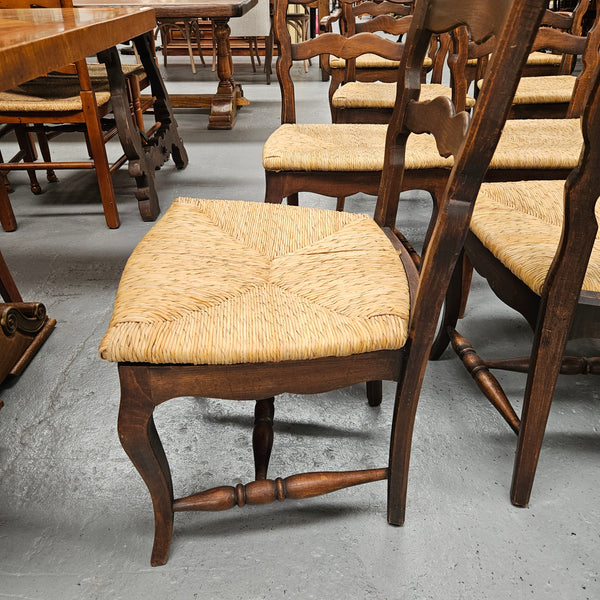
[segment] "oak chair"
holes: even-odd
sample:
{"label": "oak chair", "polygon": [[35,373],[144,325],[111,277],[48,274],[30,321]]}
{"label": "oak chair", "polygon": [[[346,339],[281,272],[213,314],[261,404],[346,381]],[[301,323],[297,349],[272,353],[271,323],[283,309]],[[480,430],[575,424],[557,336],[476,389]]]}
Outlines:
{"label": "oak chair", "polygon": [[[535,334],[530,356],[487,361],[478,355],[468,340],[456,331],[458,308],[465,300],[465,289],[460,261],[449,288],[442,327],[450,338],[453,347],[483,392],[518,436],[510,499],[516,506],[528,505],[553,394],[558,374],[600,374],[600,359],[564,355],[567,339],[600,338],[600,238],[597,233],[597,222],[600,212],[597,202],[600,192],[600,175],[598,171],[600,155],[600,70],[596,68],[582,120],[584,144],[578,165],[565,181],[531,181],[482,185],[464,248],[464,254],[477,271],[485,278],[498,298],[524,316]],[[520,420],[506,394],[490,368],[528,373]]]}
{"label": "oak chair", "polygon": [[[554,48],[551,42],[548,46],[536,44],[533,48],[522,74],[523,77],[571,74],[575,65],[576,56],[569,51],[564,52],[559,48]],[[592,0],[578,0],[571,11],[559,10],[547,10],[542,21],[542,28],[552,29],[556,32],[562,32],[578,36],[583,35],[583,22]],[[552,40],[551,34],[546,38],[547,42]]]}
{"label": "oak chair", "polygon": [[[394,107],[396,95],[396,84],[382,81],[367,82],[361,81],[347,81],[336,89],[330,100],[332,117],[334,123],[388,123]],[[467,94],[465,85],[459,85],[463,81],[466,58],[462,65],[457,58],[464,53],[458,47],[469,42],[467,36],[458,36],[447,33],[436,37],[429,53],[432,63],[428,83],[423,84],[421,90],[421,99],[432,99],[438,96],[446,96],[451,98],[457,112],[472,108],[476,100]],[[451,75],[451,86],[442,84],[442,70],[447,59]]]}
{"label": "oak chair", "polygon": [[[218,510],[291,498],[308,498],[361,483],[388,479],[388,522],[399,526],[404,522],[407,479],[412,431],[420,388],[446,287],[468,228],[470,211],[505,119],[543,7],[544,0],[509,2],[425,0],[417,4],[400,67],[398,100],[388,131],[383,179],[374,220],[367,216],[318,209],[260,203],[179,198],[141,241],[125,266],[109,328],[100,345],[100,357],[118,363],[121,391],[118,427],[121,443],[149,489],[154,508],[155,532],[151,563],[159,566],[167,561],[175,511]],[[285,392],[313,394],[376,379],[398,380],[388,463],[383,468],[338,472],[303,473],[275,479],[266,479],[273,437],[274,397]],[[217,487],[176,500],[169,467],[153,418],[154,407],[179,395],[256,401],[253,440],[256,480],[245,485]],[[475,40],[502,33],[500,46],[493,59],[500,76],[486,82],[470,125],[467,113],[455,114],[448,98],[419,103],[420,73],[431,36],[472,20]],[[410,130],[434,133],[442,153],[456,153],[456,160],[419,274],[395,225],[398,190],[402,188],[404,144]],[[276,20],[285,21],[287,0],[276,0]]]}
{"label": "oak chair", "polygon": [[[342,3],[331,13],[320,20],[321,31],[332,32],[334,24],[338,23],[341,34],[351,37],[358,33],[365,32],[375,33],[396,41],[402,47],[401,40],[409,29],[414,3],[395,0],[386,0],[382,2],[368,0],[363,2]],[[346,82],[388,82],[396,84],[399,61],[384,55],[366,52],[354,58],[348,58],[324,54],[319,58],[322,69],[330,76],[329,97],[333,120],[336,122],[332,101],[334,95],[339,86]],[[432,58],[428,55],[424,58],[423,77],[432,67]]]}

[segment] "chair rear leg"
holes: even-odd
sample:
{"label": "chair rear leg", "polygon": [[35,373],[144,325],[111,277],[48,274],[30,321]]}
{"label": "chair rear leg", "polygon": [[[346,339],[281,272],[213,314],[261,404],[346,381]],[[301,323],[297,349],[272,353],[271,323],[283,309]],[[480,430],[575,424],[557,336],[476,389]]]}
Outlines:
{"label": "chair rear leg", "polygon": [[[23,160],[26,162],[33,162],[37,159],[35,148],[32,140],[31,133],[26,126],[20,125],[15,126],[15,134],[20,148],[23,153]],[[36,194],[41,194],[42,190],[36,175],[35,169],[27,169],[27,173],[30,181],[30,185],[32,193]]]}
{"label": "chair rear leg", "polygon": [[[435,360],[439,359],[449,344],[450,342],[450,331],[454,330],[458,320],[464,310],[468,297],[472,272],[472,266],[463,250],[457,262],[449,284],[445,299],[442,318],[434,341],[432,347],[430,359]],[[465,281],[465,269],[469,273]]]}
{"label": "chair rear leg", "polygon": [[[47,136],[44,131],[37,131],[36,135],[41,154],[45,162],[51,162],[52,160]],[[54,183],[59,181],[57,176],[54,170],[50,168],[46,168],[46,177],[48,182]]]}
{"label": "chair rear leg", "polygon": [[113,184],[104,142],[104,138],[98,114],[93,92],[89,91],[82,91],[81,95],[86,122],[86,135],[96,172],[106,222],[109,228],[118,228],[120,224],[119,216],[115,198]]}

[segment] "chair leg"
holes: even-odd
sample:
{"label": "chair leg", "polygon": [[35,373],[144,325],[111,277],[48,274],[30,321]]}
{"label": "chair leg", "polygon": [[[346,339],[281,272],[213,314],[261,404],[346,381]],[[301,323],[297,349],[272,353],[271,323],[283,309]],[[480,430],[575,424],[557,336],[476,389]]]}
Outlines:
{"label": "chair leg", "polygon": [[273,46],[273,39],[272,26],[269,35],[265,39],[265,60],[264,69],[266,76],[266,82],[269,86],[271,82],[272,68]]}
{"label": "chair leg", "polygon": [[186,19],[184,25],[182,32],[185,38],[187,44],[188,52],[189,57],[192,71],[193,74],[196,74],[196,69],[194,61],[191,40],[191,34],[189,20]]}
{"label": "chair leg", "polygon": [[274,398],[270,398],[256,401],[254,413],[255,417],[252,442],[255,468],[255,480],[263,480],[267,478],[267,471],[273,443],[273,438]]}
{"label": "chair leg", "polygon": [[173,526],[173,489],[169,465],[161,442],[155,427],[152,414],[155,406],[150,397],[147,380],[147,371],[120,365],[119,372],[121,387],[121,398],[118,421],[118,430],[120,441],[125,451],[145,482],[150,493],[154,509],[155,523],[155,534],[151,560],[152,566],[164,565],[167,561]]}
{"label": "chair leg", "polygon": [[465,263],[467,261],[472,273],[472,268],[463,250],[457,262],[455,269],[452,275],[446,295],[442,318],[432,347],[430,359],[435,360],[439,359],[449,344],[450,342],[450,331],[454,330],[466,303],[468,296],[470,281],[470,275],[468,279],[468,285],[465,284]]}
{"label": "chair leg", "polygon": [[[48,141],[46,134],[42,131],[38,131],[36,134],[41,155],[45,162],[51,162],[51,156]],[[54,170],[49,167],[46,171],[46,177],[48,182],[54,183],[59,181],[57,176]]]}
{"label": "chair leg", "polygon": [[206,63],[204,58],[201,44],[202,34],[199,25],[198,19],[197,18],[190,21],[190,32],[196,41],[198,53],[202,66],[205,67]]}
{"label": "chair leg", "polygon": [[369,406],[375,407],[381,405],[382,399],[382,383],[379,379],[378,381],[370,381],[366,383],[367,391],[367,397]]}
{"label": "chair leg", "polygon": [[299,200],[299,195],[297,192],[287,196],[287,204],[290,206],[298,206]]}
{"label": "chair leg", "polygon": [[[14,131],[20,148],[23,153],[23,160],[26,162],[33,162],[36,158],[36,154],[31,135],[26,126],[16,126]],[[30,180],[30,185],[32,193],[36,194],[41,194],[42,190],[37,179],[35,169],[28,169],[27,173]]]}
{"label": "chair leg", "polygon": [[82,91],[81,95],[86,124],[87,138],[95,168],[106,222],[109,228],[118,228],[120,223],[108,161],[104,142],[104,138],[98,114],[94,96],[92,91]]}
{"label": "chair leg", "polygon": [[253,44],[253,40],[256,38],[250,37],[247,38],[248,44],[249,54],[251,62],[252,69],[255,74],[256,71],[255,56],[255,52]]}
{"label": "chair leg", "polygon": [[0,225],[2,226],[3,230],[8,232],[16,230],[17,226],[16,220],[8,194],[8,190],[0,177]]}

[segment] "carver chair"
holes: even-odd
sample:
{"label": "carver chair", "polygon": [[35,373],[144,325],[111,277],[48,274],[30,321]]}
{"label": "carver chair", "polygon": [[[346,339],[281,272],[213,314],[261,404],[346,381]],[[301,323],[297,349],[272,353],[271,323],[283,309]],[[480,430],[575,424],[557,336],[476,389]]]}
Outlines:
{"label": "carver chair", "polygon": [[[154,507],[155,533],[151,564],[165,564],[171,539],[174,511],[218,510],[291,498],[304,499],[374,480],[388,480],[388,522],[403,524],[412,431],[420,388],[446,286],[468,228],[471,207],[490,160],[542,12],[544,0],[505,1],[469,0],[450,4],[444,0],[424,0],[417,4],[400,69],[398,102],[389,126],[382,188],[374,217],[319,209],[249,202],[179,198],[141,241],[125,266],[109,328],[100,345],[100,357],[118,363],[121,391],[118,426],[121,443],[148,486]],[[398,380],[388,463],[381,468],[294,474],[284,478],[266,479],[273,437],[274,397],[286,392],[312,394],[375,379]],[[176,499],[167,458],[152,417],[156,406],[177,396],[256,401],[253,441],[256,481],[214,488]],[[471,21],[474,39],[500,34],[500,47],[493,57],[499,77],[485,82],[471,125],[467,113],[455,114],[449,99],[419,103],[420,73],[431,35]],[[404,143],[410,130],[433,133],[442,152],[456,154],[456,162],[435,225],[419,274],[396,227],[396,202],[403,174]],[[287,0],[276,0],[275,18],[285,20]]]}
{"label": "carver chair", "polygon": [[[464,301],[465,289],[460,261],[449,288],[442,327],[450,337],[453,347],[481,389],[518,436],[510,499],[516,506],[528,505],[553,394],[558,374],[600,373],[600,359],[564,355],[567,339],[600,338],[600,239],[597,233],[597,221],[600,214],[597,200],[600,195],[600,177],[598,169],[600,158],[600,69],[596,69],[582,119],[584,144],[579,163],[566,180],[482,184],[464,249],[464,255],[502,301],[523,315],[535,334],[530,356],[497,360],[485,360],[477,354],[468,340],[456,331],[459,307]],[[501,385],[489,369],[498,369],[528,373],[522,412],[519,418]]]}

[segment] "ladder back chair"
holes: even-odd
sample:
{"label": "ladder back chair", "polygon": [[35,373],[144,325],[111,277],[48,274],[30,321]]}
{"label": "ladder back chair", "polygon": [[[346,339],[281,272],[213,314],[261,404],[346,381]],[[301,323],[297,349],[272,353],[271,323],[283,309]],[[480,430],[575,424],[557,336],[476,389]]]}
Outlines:
{"label": "ladder back chair", "polygon": [[[395,104],[397,83],[378,81],[371,82],[357,81],[347,81],[335,90],[331,98],[332,121],[336,123],[388,123]],[[421,99],[432,99],[438,96],[446,96],[451,97],[457,113],[474,105],[475,99],[467,95],[466,87],[454,85],[454,81],[460,83],[465,76],[456,57],[461,54],[457,46],[469,42],[465,35],[458,38],[449,32],[435,38],[429,52],[432,63],[429,83],[424,83],[421,88]],[[450,69],[452,85],[449,86],[442,84],[442,76],[443,66],[447,59]]]}
{"label": "ladder back chair", "polygon": [[[508,110],[545,1],[425,0],[417,4],[400,69],[398,102],[390,124],[383,180],[374,220],[365,215],[265,203],[179,198],[141,241],[125,266],[109,328],[100,345],[100,357],[117,363],[122,388],[118,424],[121,443],[149,489],[154,508],[155,532],[151,565],[164,564],[167,560],[175,511],[220,510],[287,499],[304,499],[375,480],[388,480],[388,522],[397,525],[404,523],[407,479],[413,424],[421,385],[447,284],[468,228],[470,212]],[[273,441],[274,397],[287,392],[313,394],[375,379],[398,380],[388,463],[381,468],[303,473],[268,480],[267,470]],[[176,499],[169,465],[152,416],[157,405],[179,396],[255,401],[254,455],[255,482],[213,488]],[[493,57],[499,77],[486,81],[471,124],[466,113],[455,114],[449,99],[419,103],[420,69],[432,35],[454,28],[459,23],[471,24],[474,39],[500,34],[500,47]],[[433,133],[442,152],[458,154],[419,275],[396,228],[396,201],[403,174],[403,148],[409,130]],[[277,0],[276,15],[285,18],[285,1]]]}
{"label": "ladder back chair", "polygon": [[[597,223],[600,212],[597,202],[600,192],[598,165],[600,161],[600,67],[593,76],[582,121],[584,143],[579,163],[566,180],[483,184],[476,205],[464,252],[470,263],[486,280],[497,297],[524,316],[534,333],[530,356],[494,360],[483,359],[464,336],[457,332],[459,306],[465,302],[464,294],[463,269],[459,263],[449,288],[442,327],[450,338],[454,349],[479,387],[517,435],[518,439],[510,496],[515,505],[528,506],[538,460],[558,374],[600,374],[600,357],[565,356],[565,345],[568,339],[600,338],[600,239],[597,232]],[[528,373],[520,419],[502,386],[490,371],[495,369]]]}
{"label": "ladder back chair", "polygon": [[[396,0],[385,0],[381,2],[367,0],[362,2],[343,3],[329,15],[320,20],[320,24],[323,32],[332,32],[334,23],[338,22],[340,33],[349,37],[362,32],[375,33],[394,40],[402,46],[401,39],[406,35],[411,21],[411,16],[414,6],[413,2],[404,2]],[[329,96],[330,104],[335,92],[342,83],[349,81],[374,82],[380,81],[396,83],[399,62],[393,58],[369,52],[365,52],[355,58],[346,58],[333,55],[321,55],[320,61],[325,70],[330,76]],[[424,58],[423,75],[432,68],[432,61],[429,55]]]}
{"label": "ladder back chair", "polygon": [[[92,169],[96,171],[101,200],[107,225],[113,229],[120,225],[111,174],[129,160],[129,173],[136,179],[137,186],[136,197],[143,220],[154,220],[160,211],[154,183],[154,171],[172,155],[177,168],[183,168],[187,163],[187,156],[178,132],[164,85],[157,70],[151,45],[144,35],[138,41],[144,48],[140,54],[143,66],[133,65],[122,67],[115,48],[100,53],[101,63],[88,63],[84,60],[6,91],[0,92],[0,124],[7,124],[15,129],[22,149],[16,158],[24,161],[0,164],[1,171],[46,169],[50,180],[54,180],[54,169]],[[87,160],[73,161],[60,161],[51,159],[48,141],[62,133],[75,130],[80,131],[85,135]],[[148,83],[152,88],[155,125],[146,132],[141,114],[146,107],[138,103],[140,88]],[[2,196],[0,207],[0,222],[5,231],[16,230],[17,224],[9,199]],[[114,135],[118,135],[125,154],[109,165],[105,145]],[[42,4],[33,4],[33,8],[73,8],[71,0],[44,0]],[[0,8],[29,7],[31,3],[21,0],[0,0]],[[31,133],[37,133],[44,162],[35,162],[36,154]],[[33,188],[37,183],[36,177],[30,175]]]}
{"label": "ladder back chair", "polygon": [[[600,62],[599,45],[600,32],[597,24],[600,17],[600,3],[595,0],[595,15],[589,33],[585,35],[576,35],[567,29],[555,28],[545,25],[545,23],[552,23],[561,17],[569,18],[565,15],[546,10],[546,15],[551,17],[542,22],[533,48],[549,49],[562,54],[565,66],[559,74],[522,77],[516,92],[509,118],[573,118],[581,115],[591,78]],[[573,73],[574,63],[578,58],[582,61],[578,68],[579,74]],[[587,10],[591,0],[583,0],[578,8],[583,7]]]}
{"label": "ladder back chair", "polygon": [[[266,181],[265,201],[298,204],[298,193],[304,191],[337,198],[337,210],[343,210],[345,197],[357,193],[377,195],[383,166],[387,125],[346,123],[318,124],[296,123],[293,81],[290,72],[293,61],[324,53],[350,58],[369,51],[384,54],[389,51],[389,42],[372,33],[360,33],[349,37],[327,32],[308,42],[292,44],[283,16],[275,11],[274,29],[279,45],[277,70],[282,96],[282,125],[269,136],[263,148],[263,164]],[[486,176],[489,181],[511,181],[523,179],[553,179],[566,176],[577,163],[582,141],[578,118],[566,119],[526,119],[507,122]],[[431,136],[413,135],[408,138],[402,191],[416,189],[427,190],[436,202],[443,192],[453,163],[452,157],[440,155]],[[496,39],[490,38],[472,45],[487,55],[495,47]],[[398,61],[402,55],[402,45],[397,45]],[[342,9],[349,10],[343,1]]]}

